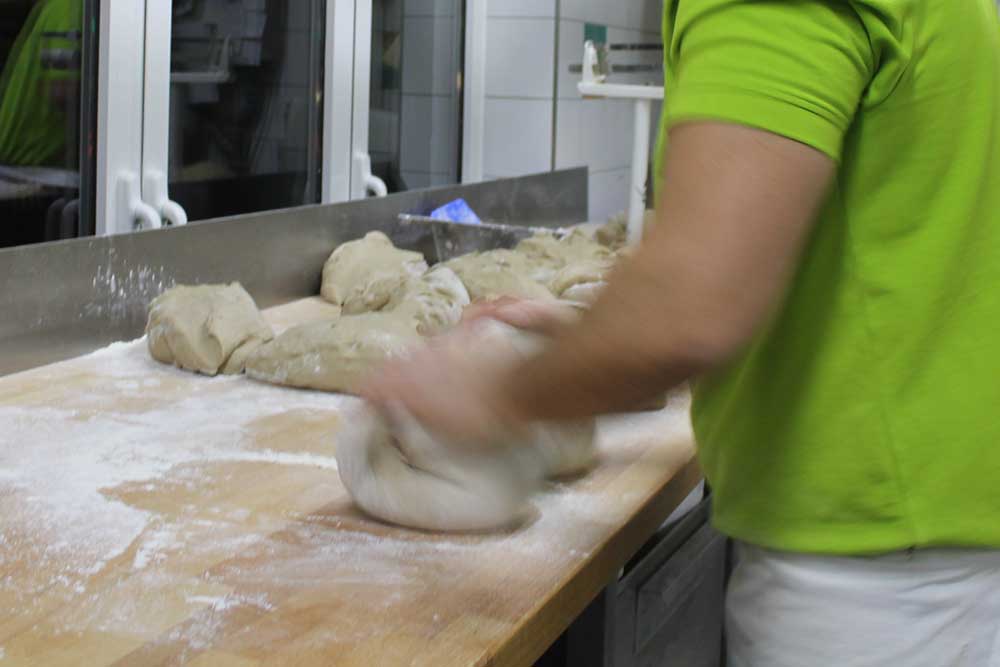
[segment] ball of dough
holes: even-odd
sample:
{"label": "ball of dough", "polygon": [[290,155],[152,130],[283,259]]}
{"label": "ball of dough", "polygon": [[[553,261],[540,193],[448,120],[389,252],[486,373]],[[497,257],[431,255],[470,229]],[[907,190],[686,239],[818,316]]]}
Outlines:
{"label": "ball of dough", "polygon": [[424,336],[432,336],[442,333],[458,324],[461,319],[465,307],[470,304],[470,297],[463,283],[453,271],[445,266],[440,265],[431,269],[418,279],[410,281],[404,290],[397,291],[384,309],[410,314],[416,320],[418,332]]}
{"label": "ball of dough", "polygon": [[252,298],[238,282],[227,285],[178,286],[164,292],[151,303],[146,328],[147,343],[151,356],[158,361],[208,375],[242,373],[248,356],[263,343],[273,338],[273,331],[259,312]]}
{"label": "ball of dough", "polygon": [[334,321],[311,323],[291,328],[258,349],[246,362],[247,375],[255,379],[282,385],[346,393],[356,393],[360,381],[389,358],[403,354],[420,338],[415,320],[409,313],[379,312],[341,317]]}
{"label": "ball of dough", "polygon": [[[538,422],[532,425],[527,442],[542,458],[546,477],[557,477],[581,473],[593,464],[596,458],[596,420],[592,418],[556,422]],[[470,325],[472,341],[462,343],[476,348],[485,362],[502,367],[509,367],[535,355],[543,350],[548,341],[542,336],[521,330],[496,320],[485,318]]]}
{"label": "ball of dough", "polygon": [[411,416],[397,409],[390,420],[367,407],[349,416],[336,442],[338,470],[345,487],[357,505],[368,514],[387,522],[420,529],[444,531],[481,531],[511,526],[524,516],[529,496],[541,487],[541,462],[531,448],[498,445],[494,447],[466,447],[447,443],[429,433]]}
{"label": "ball of dough", "polygon": [[[593,234],[594,240],[616,252],[628,244],[627,214],[623,212],[609,218],[607,222],[597,227]],[[643,215],[643,235],[648,234],[656,222],[656,212],[652,209],[646,209]]]}
{"label": "ball of dough", "polygon": [[564,422],[546,422],[537,424],[533,427],[532,436],[533,445],[541,457],[546,477],[552,478],[579,475],[587,471],[595,464],[597,457],[596,434],[596,419],[581,419]]}
{"label": "ball of dough", "polygon": [[344,243],[334,250],[324,265],[322,277],[321,295],[327,300],[342,307],[344,314],[357,314],[380,310],[389,302],[393,294],[404,288],[409,280],[419,276],[427,270],[426,262],[420,253],[396,248],[385,234],[376,231],[369,233],[361,239]]}
{"label": "ball of dough", "polygon": [[[523,433],[496,433],[489,443],[451,443],[429,432],[409,414],[396,407],[388,418],[367,408],[347,419],[337,442],[338,469],[347,490],[362,509],[375,517],[391,523],[432,530],[486,530],[510,525],[522,515],[529,495],[540,488],[542,478],[583,473],[596,459],[595,419],[533,424]],[[544,344],[543,339],[492,320],[481,320],[445,339],[444,344],[476,345],[486,364],[508,365],[539,351]]]}
{"label": "ball of dough", "polygon": [[577,285],[602,282],[613,267],[614,263],[610,257],[592,259],[577,261],[567,265],[554,275],[549,284],[550,290],[561,299],[566,291]]}
{"label": "ball of dough", "polygon": [[464,255],[445,262],[443,266],[449,268],[462,280],[472,301],[493,299],[506,296],[530,299],[551,299],[553,295],[544,285],[532,276],[538,274],[538,267],[531,265],[527,258],[508,250],[495,250],[486,252]]}

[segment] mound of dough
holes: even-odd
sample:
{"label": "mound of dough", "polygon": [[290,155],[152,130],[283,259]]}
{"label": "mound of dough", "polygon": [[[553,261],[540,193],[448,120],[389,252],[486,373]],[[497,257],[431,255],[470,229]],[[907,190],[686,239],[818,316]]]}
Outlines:
{"label": "mound of dough", "polygon": [[556,271],[568,265],[584,262],[610,260],[613,256],[612,251],[589,237],[584,231],[574,229],[561,238],[551,233],[540,232],[520,242],[515,248],[515,252],[523,254],[535,263],[552,267]]}
{"label": "mound of dough", "polygon": [[[594,231],[593,237],[599,243],[616,251],[626,246],[628,242],[627,213],[622,212],[609,218],[607,222],[597,227]],[[646,209],[643,216],[643,235],[647,234],[656,223],[656,212],[652,209]]]}
{"label": "mound of dough", "polygon": [[[531,425],[528,442],[542,459],[546,477],[559,477],[583,473],[596,459],[596,419],[590,418],[560,422],[539,422]],[[526,332],[492,319],[484,319],[472,325],[477,329],[470,335],[475,337],[476,347],[489,355],[489,362],[501,366],[510,366],[541,352],[546,344],[546,339],[539,335]]]}
{"label": "mound of dough", "polygon": [[147,343],[150,354],[157,361],[212,376],[219,373],[236,374],[243,372],[246,359],[259,346],[273,338],[273,331],[260,314],[252,298],[238,282],[227,285],[178,286],[164,292],[151,303],[146,328]]}
{"label": "mound of dough", "polygon": [[[525,434],[500,436],[491,443],[450,443],[426,431],[414,418],[397,409],[389,418],[366,409],[347,420],[337,443],[338,468],[345,486],[357,504],[370,515],[389,522],[422,529],[454,531],[495,529],[513,524],[523,515],[528,496],[540,488],[542,478],[578,474],[592,465],[596,457],[595,419],[561,423],[541,423],[532,425]],[[492,320],[483,320],[449,338],[457,344],[476,345],[492,364],[511,364],[528,355],[537,353],[545,341]]]}
{"label": "mound of dough", "polygon": [[580,475],[592,467],[597,458],[596,435],[596,419],[583,419],[569,422],[540,423],[533,426],[531,439],[543,462],[543,467],[546,477],[553,478]]}
{"label": "mound of dough", "polygon": [[246,372],[252,378],[276,384],[334,392],[353,393],[357,391],[358,383],[372,370],[391,357],[401,355],[420,338],[414,318],[407,314],[381,312],[342,317],[333,321],[311,323],[291,328],[267,344],[262,346],[246,361]]}
{"label": "mound of dough", "polygon": [[527,257],[509,250],[494,250],[485,252],[468,254],[447,261],[443,265],[451,270],[462,280],[472,301],[493,299],[506,296],[533,299],[550,299],[554,296],[544,285],[531,276],[539,274],[539,268],[531,263]]}
{"label": "mound of dough", "polygon": [[407,413],[398,412],[389,420],[367,407],[349,417],[336,445],[338,470],[345,487],[358,506],[370,515],[387,522],[414,528],[443,531],[481,531],[511,526],[525,516],[529,497],[541,484],[541,462],[531,449],[497,445],[492,447],[466,447],[448,444],[430,434]]}
{"label": "mound of dough", "polygon": [[322,277],[321,297],[341,307],[344,314],[357,314],[380,310],[389,303],[393,294],[405,289],[407,281],[423,274],[428,267],[421,253],[397,249],[385,234],[375,231],[367,234],[361,239],[344,243],[335,249],[324,265]]}
{"label": "mound of dough", "polygon": [[464,308],[470,304],[470,296],[463,283],[451,269],[440,265],[431,269],[418,279],[409,282],[405,290],[401,290],[394,294],[385,309],[402,314],[409,314],[415,319],[418,332],[424,336],[432,336],[442,333],[456,325],[461,320]]}
{"label": "mound of dough", "polygon": [[599,283],[605,280],[606,275],[610,272],[614,264],[612,257],[604,258],[583,260],[569,264],[555,274],[549,283],[549,288],[556,296],[561,297],[568,290],[575,286],[590,283]]}
{"label": "mound of dough", "polygon": [[560,297],[561,301],[566,301],[575,305],[590,306],[594,304],[606,286],[606,282],[602,281],[594,281],[596,282],[581,283],[573,285],[565,290]]}

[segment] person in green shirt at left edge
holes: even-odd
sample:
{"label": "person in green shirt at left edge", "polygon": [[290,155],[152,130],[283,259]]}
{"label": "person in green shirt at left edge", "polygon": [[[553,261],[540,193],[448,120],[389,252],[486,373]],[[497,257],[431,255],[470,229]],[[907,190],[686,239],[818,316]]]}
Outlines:
{"label": "person in green shirt at left edge", "polygon": [[473,351],[438,344],[391,363],[371,379],[364,394],[378,406],[400,404],[437,433],[484,442],[491,429],[618,410],[693,378],[692,416],[702,467],[714,491],[713,524],[736,541],[738,560],[727,591],[726,636],[730,666],[1000,666],[1000,24],[993,0],[665,0],[665,96],[655,225],[631,257],[621,263],[592,309],[575,322],[550,305],[514,301],[485,309],[487,315],[550,332],[553,345],[516,368],[489,372]]}
{"label": "person in green shirt at left edge", "polygon": [[67,131],[67,109],[70,98],[79,95],[79,69],[64,70],[44,67],[42,60],[43,49],[79,50],[80,43],[56,35],[80,31],[82,23],[82,0],[39,0],[32,9],[16,40],[0,76],[0,165],[15,166],[41,166],[64,167]]}

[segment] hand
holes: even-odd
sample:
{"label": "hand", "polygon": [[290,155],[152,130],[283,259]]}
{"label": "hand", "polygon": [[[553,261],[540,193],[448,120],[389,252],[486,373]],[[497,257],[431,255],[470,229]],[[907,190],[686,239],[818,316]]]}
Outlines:
{"label": "hand", "polygon": [[390,361],[371,378],[361,392],[363,397],[379,408],[399,406],[405,409],[430,431],[454,441],[473,445],[494,442],[500,434],[515,433],[525,427],[525,421],[518,417],[511,401],[504,395],[506,373],[511,372],[511,364],[497,362],[498,354],[483,354],[484,341],[478,340],[473,327],[462,327],[414,349],[408,357]]}
{"label": "hand", "polygon": [[523,330],[544,335],[550,335],[563,326],[574,323],[579,317],[579,310],[567,302],[552,300],[531,300],[512,297],[502,297],[498,299],[476,303],[466,308],[462,318],[463,322],[471,322],[486,317],[492,318]]}

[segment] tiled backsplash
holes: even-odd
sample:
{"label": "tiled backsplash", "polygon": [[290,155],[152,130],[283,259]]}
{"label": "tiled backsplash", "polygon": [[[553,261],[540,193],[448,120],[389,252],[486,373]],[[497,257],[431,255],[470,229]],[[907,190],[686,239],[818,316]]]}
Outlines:
{"label": "tiled backsplash", "polygon": [[[627,208],[633,126],[633,103],[622,100],[583,100],[575,87],[581,75],[569,71],[570,65],[581,63],[586,22],[606,26],[609,42],[659,42],[662,0],[484,0],[488,2],[484,176],[490,178],[519,175],[550,169],[585,165],[590,167],[590,214],[593,219],[602,219]],[[627,83],[662,83],[662,76],[646,74],[615,75],[615,80]],[[659,63],[659,51],[628,58],[629,63]],[[654,109],[654,132],[659,111]]]}

